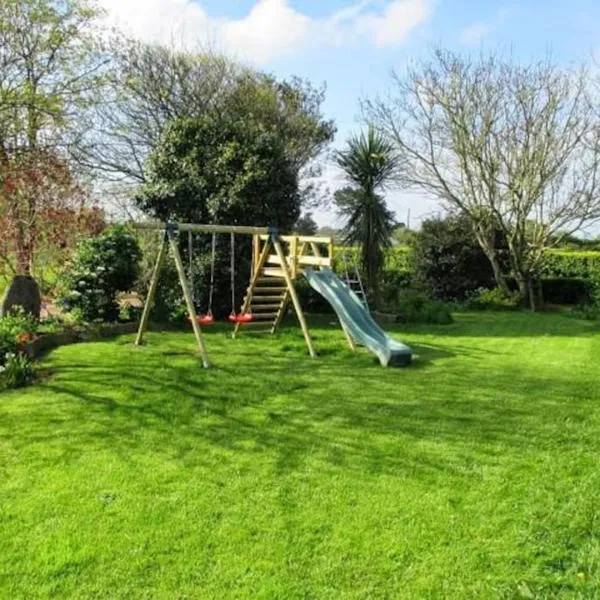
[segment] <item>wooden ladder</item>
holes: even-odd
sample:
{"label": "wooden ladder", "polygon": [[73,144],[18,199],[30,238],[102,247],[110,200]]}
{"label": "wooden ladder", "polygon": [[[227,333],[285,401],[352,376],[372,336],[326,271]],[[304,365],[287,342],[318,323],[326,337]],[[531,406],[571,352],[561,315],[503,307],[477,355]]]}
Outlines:
{"label": "wooden ladder", "polygon": [[236,334],[242,327],[247,328],[254,333],[274,333],[285,314],[290,298],[289,291],[284,280],[278,277],[261,276],[257,279],[255,287],[250,286],[244,299],[244,308],[253,315],[253,320],[248,323],[241,323],[236,326]]}

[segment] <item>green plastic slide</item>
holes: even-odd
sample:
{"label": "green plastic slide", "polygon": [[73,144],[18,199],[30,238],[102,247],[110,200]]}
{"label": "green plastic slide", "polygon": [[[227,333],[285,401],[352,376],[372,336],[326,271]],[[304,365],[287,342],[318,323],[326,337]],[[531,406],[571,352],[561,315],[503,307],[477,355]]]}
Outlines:
{"label": "green plastic slide", "polygon": [[318,270],[307,269],[303,272],[311,286],[328,301],[336,313],[342,325],[355,342],[366,347],[377,356],[382,366],[393,365],[397,366],[410,364],[412,357],[412,350],[407,346],[390,338],[374,320],[364,307],[361,301],[335,273],[329,269]]}

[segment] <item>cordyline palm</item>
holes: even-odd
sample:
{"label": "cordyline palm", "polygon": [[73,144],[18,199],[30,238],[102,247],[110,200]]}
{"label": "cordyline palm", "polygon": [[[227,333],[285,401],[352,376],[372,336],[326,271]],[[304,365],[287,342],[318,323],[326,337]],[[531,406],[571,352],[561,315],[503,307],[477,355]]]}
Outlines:
{"label": "cordyline palm", "polygon": [[399,167],[399,159],[392,146],[385,137],[371,127],[367,132],[353,137],[349,140],[347,149],[337,152],[335,156],[336,163],[344,172],[352,186],[343,191],[336,196],[336,203],[341,214],[346,218],[345,233],[345,243],[360,246],[360,261],[370,292],[377,297],[377,285],[384,262],[385,250],[390,246],[395,223],[394,215],[387,207],[384,199],[377,191],[384,188],[396,173]]}

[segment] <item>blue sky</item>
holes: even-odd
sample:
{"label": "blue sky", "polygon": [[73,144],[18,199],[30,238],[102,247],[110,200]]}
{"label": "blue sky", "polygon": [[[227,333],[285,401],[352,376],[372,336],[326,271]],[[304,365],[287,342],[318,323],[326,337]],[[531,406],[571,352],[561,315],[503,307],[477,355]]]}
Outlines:
{"label": "blue sky", "polygon": [[[437,45],[468,53],[497,47],[525,61],[550,54],[562,63],[589,61],[595,51],[600,59],[600,41],[596,32],[600,17],[600,0],[490,0],[486,1],[450,0],[101,0],[114,22],[140,38],[171,42],[175,40],[188,47],[210,46],[281,76],[297,75],[308,78],[317,84],[326,83],[328,91],[324,109],[327,116],[335,120],[339,130],[335,145],[340,146],[350,134],[360,128],[358,103],[361,97],[387,91],[390,69],[401,69],[409,60],[427,55]],[[414,222],[438,209],[432,201],[398,192],[389,192],[388,202],[402,220],[410,210]],[[331,189],[344,184],[334,167],[328,165],[325,178]],[[320,224],[336,224],[332,211],[318,211],[317,218]]]}

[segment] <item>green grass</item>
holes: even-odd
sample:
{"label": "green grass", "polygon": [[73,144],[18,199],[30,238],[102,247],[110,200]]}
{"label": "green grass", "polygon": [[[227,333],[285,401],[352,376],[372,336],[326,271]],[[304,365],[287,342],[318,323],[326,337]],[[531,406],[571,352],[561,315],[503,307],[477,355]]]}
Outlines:
{"label": "green grass", "polygon": [[421,358],[409,369],[381,369],[367,353],[350,354],[340,331],[321,320],[313,328],[321,359],[307,358],[299,331],[293,327],[274,339],[246,337],[232,342],[223,330],[211,330],[206,338],[216,369],[203,372],[194,353],[190,333],[150,334],[148,347],[133,349],[129,336],[113,341],[60,348],[43,363],[50,376],[35,388],[0,395],[0,598],[282,598],[289,599],[445,598],[600,598],[600,333],[596,325],[556,315],[460,314],[452,327],[404,327],[397,335],[414,346]]}

